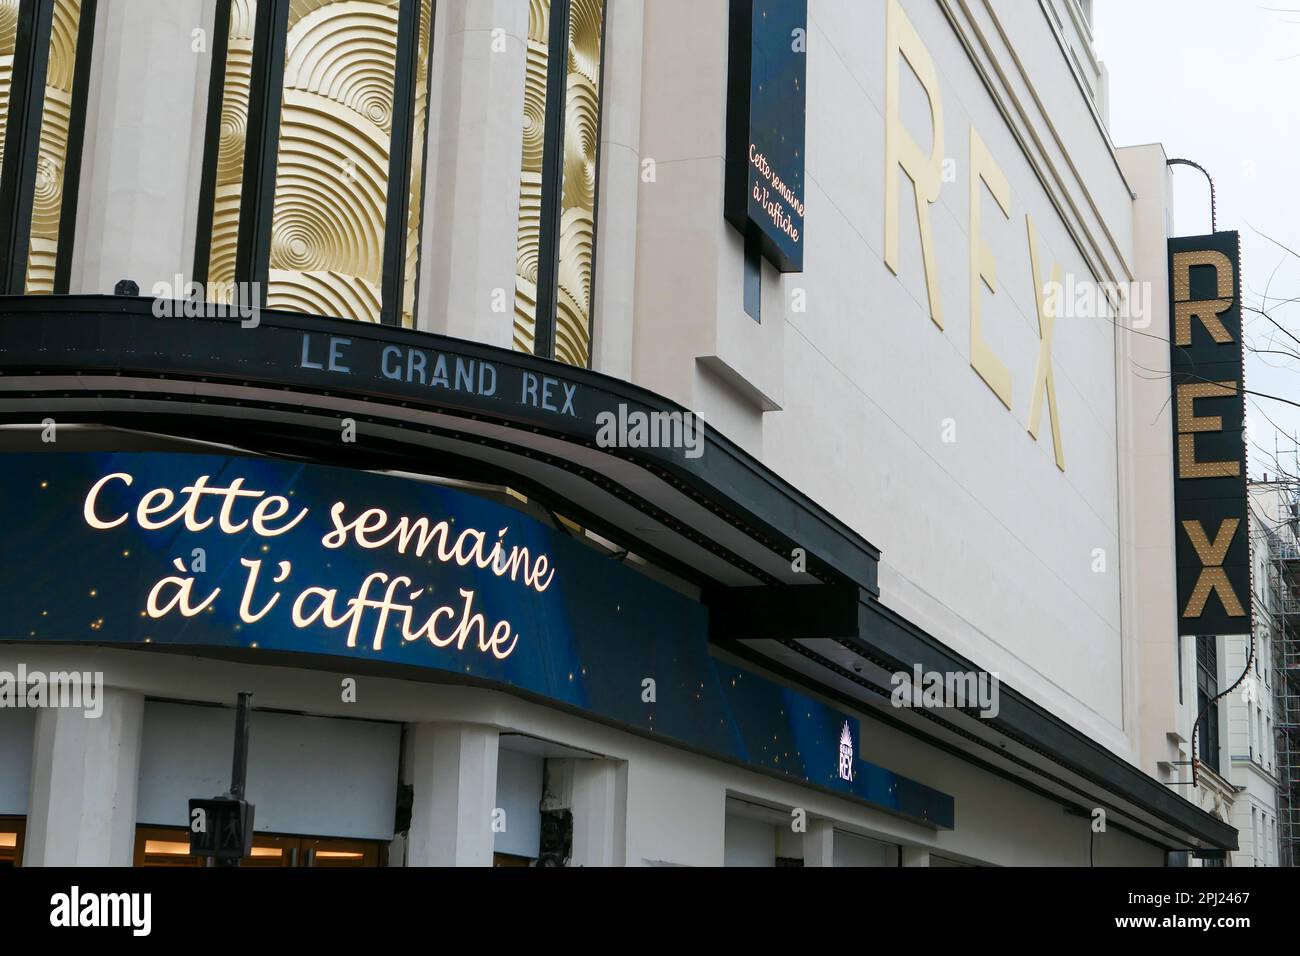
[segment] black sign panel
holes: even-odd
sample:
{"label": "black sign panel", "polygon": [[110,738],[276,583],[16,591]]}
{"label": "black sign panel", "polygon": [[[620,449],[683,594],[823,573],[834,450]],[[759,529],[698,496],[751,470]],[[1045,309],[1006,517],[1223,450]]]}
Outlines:
{"label": "black sign panel", "polygon": [[1251,571],[1248,520],[1239,237],[1237,232],[1221,232],[1206,236],[1169,239],[1171,379],[1174,439],[1174,480],[1177,583],[1179,634],[1242,634],[1251,631]]}
{"label": "black sign panel", "polygon": [[246,801],[227,797],[189,800],[190,840],[190,853],[195,856],[210,857],[220,860],[237,860],[245,858],[251,850],[253,835],[254,806]]}
{"label": "black sign panel", "polygon": [[765,257],[781,272],[803,271],[805,179],[804,175],[807,0],[731,0],[730,11],[726,178],[724,204],[725,218],[749,238],[756,239]]}

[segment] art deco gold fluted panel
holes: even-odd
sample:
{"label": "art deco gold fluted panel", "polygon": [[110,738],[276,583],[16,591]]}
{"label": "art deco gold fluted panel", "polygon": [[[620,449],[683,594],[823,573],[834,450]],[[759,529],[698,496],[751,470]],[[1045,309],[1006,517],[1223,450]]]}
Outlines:
{"label": "art deco gold fluted panel", "polygon": [[207,298],[211,301],[231,301],[234,277],[247,123],[256,0],[233,0],[230,10],[229,35],[224,70],[224,87],[220,118],[220,133],[217,156],[211,243],[209,257]]}
{"label": "art deco gold fluted panel", "polygon": [[81,16],[81,0],[55,0],[40,136],[38,164],[35,182],[28,263],[25,287],[28,294],[48,294],[53,292],[55,268],[58,249],[60,217],[64,192],[64,173],[71,117],[71,108],[78,32]]}
{"label": "art deco gold fluted panel", "polygon": [[[560,234],[557,238],[558,270],[555,359],[585,368],[590,362],[591,281],[594,246],[594,219],[600,102],[599,95],[604,0],[570,0],[570,30],[566,51],[565,105]],[[535,339],[538,260],[541,246],[542,166],[546,116],[550,0],[531,0],[526,71],[515,299],[514,345],[519,351],[533,352]]]}
{"label": "art deco gold fluted panel", "polygon": [[601,43],[604,0],[572,0],[570,30],[567,58],[563,183],[561,205],[555,359],[585,368],[590,361],[591,290],[595,224],[596,164],[599,131]]}
{"label": "art deco gold fluted panel", "polygon": [[518,216],[515,311],[513,339],[515,350],[533,353],[536,318],[536,288],[539,258],[542,162],[545,131],[550,0],[529,0],[529,23],[527,44],[519,211]]}
{"label": "art deco gold fluted panel", "polygon": [[0,0],[0,163],[3,162],[5,136],[14,57],[16,48],[16,40],[19,0]]}
{"label": "art deco gold fluted panel", "polygon": [[382,264],[397,36],[398,0],[295,0],[290,4],[267,296],[268,306],[376,322],[380,319]]}
{"label": "art deco gold fluted panel", "polygon": [[419,28],[415,69],[416,84],[411,147],[411,171],[407,229],[405,244],[404,288],[402,292],[402,323],[404,327],[413,328],[422,218],[424,170],[424,157],[428,112],[428,85],[430,50],[432,39],[432,0],[419,0]]}

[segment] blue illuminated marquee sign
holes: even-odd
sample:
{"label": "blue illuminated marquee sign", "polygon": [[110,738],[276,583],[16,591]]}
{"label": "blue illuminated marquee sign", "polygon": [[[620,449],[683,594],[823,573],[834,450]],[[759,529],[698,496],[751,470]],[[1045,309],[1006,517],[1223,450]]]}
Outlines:
{"label": "blue illuminated marquee sign", "polygon": [[200,653],[303,654],[303,664],[369,662],[398,677],[436,673],[524,692],[600,719],[760,769],[810,783],[939,827],[952,826],[952,798],[855,758],[851,741],[858,738],[858,721],[805,694],[723,661],[709,651],[706,607],[505,504],[439,484],[277,459],[157,453],[64,453],[6,454],[0,510],[6,531],[0,549],[0,641],[182,647]]}
{"label": "blue illuminated marquee sign", "polygon": [[726,219],[746,236],[756,240],[764,256],[781,272],[802,272],[804,240],[807,0],[731,0],[729,19],[729,48],[724,212]]}

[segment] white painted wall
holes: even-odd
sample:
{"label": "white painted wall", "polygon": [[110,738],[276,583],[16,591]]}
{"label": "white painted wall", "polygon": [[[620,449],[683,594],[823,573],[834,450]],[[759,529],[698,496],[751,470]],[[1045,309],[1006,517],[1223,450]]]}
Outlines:
{"label": "white painted wall", "polygon": [[[1127,554],[1139,569],[1130,592],[1138,633],[1135,668],[1142,688],[1137,703],[1139,766],[1165,783],[1180,781],[1186,771],[1177,762],[1190,759],[1191,726],[1195,718],[1194,669],[1180,672],[1174,558],[1173,453],[1167,336],[1133,335],[1128,339],[1131,367],[1125,378],[1129,402],[1125,409],[1131,432],[1132,494],[1136,530]],[[1134,261],[1138,274],[1153,287],[1150,330],[1169,329],[1167,259],[1167,238],[1170,232],[1171,186],[1165,151],[1158,143],[1119,150],[1119,161],[1137,196],[1133,222]],[[1183,638],[1181,658],[1195,657],[1194,641]]]}
{"label": "white painted wall", "polygon": [[[936,64],[943,103],[945,148],[955,161],[958,182],[946,185],[930,211],[946,325],[941,332],[929,317],[920,245],[905,176],[900,221],[901,261],[897,278],[883,265],[883,42],[849,42],[883,35],[883,4],[813,3],[810,32],[808,148],[810,190],[805,274],[810,311],[790,316],[786,410],[764,419],[767,460],[882,549],[881,598],[956,649],[1114,748],[1124,753],[1119,575],[1090,571],[1093,548],[1118,553],[1113,332],[1107,321],[1060,319],[1052,349],[1067,471],[1056,469],[1045,414],[1037,443],[1025,431],[1039,334],[1024,223],[1028,213],[1036,226],[1042,269],[1055,260],[1080,277],[1092,272],[1052,205],[1063,197],[1045,192],[937,3],[903,4]],[[997,293],[982,292],[983,336],[1012,373],[1012,408],[1008,411],[970,366],[968,139],[972,123],[1011,184],[1010,219],[1005,219],[982,188],[982,238],[996,252]],[[909,129],[929,127],[918,83],[902,104]],[[1054,121],[1087,123],[1078,109],[1064,108]],[[1106,208],[1120,225],[1127,225],[1127,204]],[[956,426],[956,442],[943,442],[945,420]],[[1014,25],[1029,31],[1035,22],[1021,11]],[[830,456],[842,464],[834,470],[820,466]],[[862,123],[842,123],[843,115],[865,117]]]}
{"label": "white painted wall", "polygon": [[777,831],[774,825],[757,820],[727,813],[725,823],[724,865],[728,867],[773,867],[777,853]]}
{"label": "white painted wall", "polygon": [[[118,279],[133,278],[147,295],[156,281],[174,282],[175,275],[192,276],[192,271],[215,0],[133,0],[99,4],[89,91],[75,246],[70,285],[72,293],[110,293]],[[205,52],[197,52],[195,30],[207,30]]]}
{"label": "white painted wall", "polygon": [[[931,209],[945,328],[930,322],[909,180],[902,176],[898,275],[883,264],[886,2],[811,0],[809,11],[806,270],[795,277],[764,270],[763,321],[755,324],[741,308],[742,251],[738,234],[722,220],[727,20],[725,5],[676,0],[612,0],[610,12],[597,285],[596,364],[690,405],[884,550],[881,580],[884,601],[1120,754],[1136,759],[1126,632],[1121,538],[1125,534],[1114,328],[1107,318],[1060,320],[1052,351],[1067,467],[1057,471],[1046,417],[1036,442],[1026,429],[1039,335],[1024,225],[1033,216],[1044,272],[1055,262],[1079,279],[1125,280],[1133,274],[1133,201],[1072,62],[1069,45],[1084,35],[1067,6],[899,0],[936,66],[946,145],[954,174]],[[100,10],[73,291],[105,291],[123,275],[150,282],[191,268],[208,55],[192,51],[193,31],[211,24],[212,0],[135,0]],[[511,0],[448,0],[437,5],[420,300],[420,327],[503,346],[510,342],[511,313],[491,311],[493,290],[512,290],[527,7]],[[981,291],[985,339],[1012,373],[1012,405],[1008,411],[971,368],[969,131],[973,124],[1010,184],[1009,219],[983,189],[981,234],[996,258],[996,292]],[[919,81],[903,68],[904,124],[924,143],[933,134]],[[653,182],[634,175],[646,158],[656,162]],[[794,289],[806,295],[806,313],[789,308]],[[1093,571],[1098,549],[1109,557],[1106,572]],[[941,440],[950,419],[958,440]]]}
{"label": "white painted wall", "polygon": [[597,224],[598,253],[595,260],[592,313],[602,318],[593,324],[592,368],[626,380],[632,377],[635,292],[637,279],[636,258],[637,215],[642,156],[640,147],[642,46],[645,0],[614,0],[606,3],[605,46],[602,86]]}
{"label": "white painted wall", "polygon": [[23,866],[130,866],[133,856],[138,770],[142,744],[143,696],[131,690],[104,686],[102,714],[92,718],[79,709],[47,708],[37,712],[32,751],[31,783],[23,856]]}
{"label": "white painted wall", "polygon": [[634,866],[653,860],[695,866],[718,866],[723,862],[725,841],[725,781],[707,772],[709,762],[663,747],[645,747],[628,739],[637,759],[628,758],[627,824],[627,863]]}
{"label": "white painted wall", "polygon": [[540,843],[540,805],[543,789],[544,758],[534,754],[523,753],[502,748],[498,753],[496,799],[496,806],[505,811],[506,829],[495,834],[494,851],[537,859]]}
{"label": "white painted wall", "polygon": [[1107,113],[1104,69],[1096,56],[1090,11],[1086,13],[1078,0],[1049,0],[1047,7],[1079,79],[1097,108],[1100,117],[1104,119]]}
{"label": "white painted wall", "polygon": [[837,830],[834,835],[834,862],[836,867],[890,867],[898,865],[898,851],[897,847],[841,830]]}
{"label": "white painted wall", "polygon": [[36,711],[6,708],[0,710],[0,768],[4,769],[0,776],[0,815],[25,815],[27,811],[31,774],[33,737]]}
{"label": "white painted wall", "polygon": [[[646,9],[642,73],[641,154],[657,159],[657,181],[640,185],[634,375],[638,382],[688,404],[882,549],[882,600],[1124,757],[1135,759],[1135,718],[1124,706],[1136,679],[1126,661],[1126,624],[1117,393],[1117,335],[1109,316],[1061,318],[1051,349],[1066,469],[1057,470],[1046,409],[1036,441],[1026,431],[1040,337],[1025,219],[1033,218],[1043,282],[1055,262],[1079,280],[1128,280],[1133,250],[1131,194],[1047,12],[1037,5],[903,0],[902,6],[936,65],[945,154],[954,174],[930,209],[944,328],[931,321],[910,179],[902,175],[898,275],[883,263],[885,179],[885,2],[813,0],[809,7],[806,248],[804,273],[779,278],[766,272],[763,323],[735,323],[741,300],[739,239],[721,217],[726,57],[725,14],[683,0],[660,0]],[[1012,374],[1011,408],[1007,409],[971,366],[970,130],[973,125],[1010,185],[1008,217],[981,185],[981,237],[996,259],[996,292],[980,291],[984,340]],[[902,66],[902,120],[924,148],[932,141],[928,101],[920,82]],[[807,311],[792,312],[787,297],[796,287],[806,295]],[[956,442],[943,441],[947,421],[955,427]]]}
{"label": "white painted wall", "polygon": [[[336,720],[254,710],[251,721],[246,799],[255,804],[256,831],[384,840],[393,838],[400,728],[397,724],[350,720]],[[137,819],[142,824],[186,826],[188,799],[218,795],[229,790],[235,714],[232,708],[200,707],[148,701],[145,710]]]}
{"label": "white painted wall", "polygon": [[491,866],[493,853],[499,735],[497,728],[484,723],[465,723],[449,720],[421,721],[409,730],[413,790],[413,803],[406,861],[407,866]]}
{"label": "white painted wall", "polygon": [[[512,340],[518,204],[519,200],[528,4],[514,0],[443,0],[436,4],[423,223],[417,324],[419,328],[509,348]],[[505,311],[493,311],[493,298],[499,289],[504,296]],[[493,51],[494,31],[499,31],[502,49]]]}
{"label": "white painted wall", "polygon": [[[1121,560],[1093,572],[1095,548],[1128,562],[1124,507],[1142,516],[1144,477],[1168,473],[1160,448],[1141,449],[1131,486],[1121,470],[1125,414],[1137,421],[1149,394],[1118,403],[1116,332],[1107,319],[1061,319],[1052,349],[1067,471],[1056,470],[1046,411],[1037,442],[1025,430],[1038,334],[1024,223],[1032,215],[1044,270],[1055,260],[1077,278],[1154,280],[1156,310],[1163,303],[1162,234],[1129,193],[1153,194],[1126,180],[1041,6],[1009,1],[901,0],[936,65],[954,176],[931,209],[946,327],[931,323],[909,185],[904,176],[898,275],[883,265],[885,3],[811,0],[809,29],[806,272],[781,278],[765,268],[763,322],[756,324],[740,309],[741,242],[721,216],[726,55],[725,6],[678,0],[611,0],[608,121],[604,139],[596,343],[597,364],[703,411],[712,422],[883,549],[883,600],[1098,740],[1149,770],[1169,755],[1165,733],[1181,724],[1170,696],[1176,677],[1157,585],[1144,618],[1121,583]],[[105,292],[122,276],[150,282],[191,270],[208,57],[191,51],[193,29],[211,25],[213,0],[134,0],[100,7],[72,291]],[[492,289],[513,289],[526,5],[510,0],[445,0],[437,10],[420,327],[505,346],[512,317],[489,311]],[[496,695],[387,681],[394,697],[353,712],[388,720],[461,719],[445,702],[461,701],[477,721],[520,727],[627,761],[626,860],[713,864],[723,861],[727,787],[774,799],[806,794],[798,788]],[[824,796],[825,815],[885,836],[995,863],[1066,863],[1078,824],[1050,803],[869,721],[862,746],[867,757],[957,795],[959,830],[938,835]],[[143,693],[226,702],[233,674],[261,688],[258,705],[338,714],[337,684],[323,693],[318,674],[131,655],[111,657]],[[1011,185],[1010,219],[982,192],[982,236],[997,258],[996,292],[981,291],[986,341],[1012,371],[1013,402],[1006,410],[971,368],[969,130],[973,123]],[[330,777],[327,747],[288,764],[357,806],[356,830],[391,833],[391,810]],[[184,785],[224,790],[228,761],[188,762],[176,734],[145,720]],[[258,806],[259,824],[344,834],[330,806],[286,807],[272,790]],[[903,71],[903,120],[920,140],[932,135],[918,82]],[[1111,833],[1100,855],[1109,861],[1159,862],[1158,850]],[[363,776],[395,781],[396,743],[362,759]],[[1165,574],[1168,556],[1157,536],[1140,538],[1143,574]],[[656,160],[655,182],[637,182],[633,217],[629,177],[636,158]],[[40,649],[76,661],[116,652]],[[788,310],[793,288],[806,292],[808,312]],[[1125,645],[1136,632],[1145,636],[1137,666]],[[505,52],[489,51],[494,27],[505,29]],[[953,420],[957,442],[941,441],[946,419]],[[1140,679],[1142,708],[1125,708]]]}
{"label": "white painted wall", "polygon": [[[777,859],[806,860],[805,832],[796,832],[788,821],[793,819],[783,810],[769,810],[746,806],[738,801],[728,801],[725,825],[724,865],[730,867],[775,867]],[[820,821],[806,821],[811,828],[819,825]]]}
{"label": "white painted wall", "polygon": [[[232,686],[252,691],[257,706],[371,720],[441,723],[467,722],[517,732],[620,761],[626,764],[626,818],[622,858],[630,865],[660,864],[719,866],[724,863],[727,796],[777,807],[802,807],[811,819],[831,820],[835,827],[885,842],[920,846],[950,858],[1000,865],[1087,865],[1087,821],[1067,814],[1056,804],[861,714],[860,756],[953,795],[956,802],[956,830],[936,831],[850,801],[639,737],[500,693],[470,688],[360,677],[358,704],[340,703],[337,674],[90,647],[23,647],[28,668],[98,670],[111,673],[118,684],[150,696],[184,689],[193,700],[226,703]],[[1162,865],[1163,851],[1113,828],[1097,838],[1096,865]],[[205,789],[225,789],[232,713],[224,710],[226,723],[212,738],[189,737],[191,748],[213,751],[216,765],[206,772]],[[360,788],[376,773],[349,756],[347,779]],[[317,790],[330,784],[295,768],[294,775]],[[11,648],[0,647],[0,669],[16,667]],[[381,782],[396,780],[395,763],[378,774]],[[250,765],[250,787],[259,763],[256,745]],[[155,762],[145,741],[145,765]]]}

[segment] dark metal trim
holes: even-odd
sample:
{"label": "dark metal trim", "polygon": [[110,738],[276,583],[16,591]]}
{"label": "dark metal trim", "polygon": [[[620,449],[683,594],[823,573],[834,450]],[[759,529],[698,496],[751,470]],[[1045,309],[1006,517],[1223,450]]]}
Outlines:
{"label": "dark metal trim", "polygon": [[[750,160],[754,55],[754,0],[730,0],[728,14],[726,115],[724,129],[724,158],[723,217],[746,238],[746,256],[754,248],[780,273],[803,271],[804,241],[802,235],[791,254],[784,251],[764,226],[750,218]],[[805,101],[797,117],[786,117],[787,122],[796,120],[800,135],[806,134],[806,60],[802,64],[805,84],[801,89]],[[802,14],[802,28],[807,30],[807,0],[783,0],[782,6],[794,6],[784,12]],[[747,313],[758,321],[758,309],[751,311]],[[806,198],[806,180],[801,188]]]}
{"label": "dark metal trim", "polygon": [[[427,177],[429,154],[427,144],[429,133],[429,122],[432,116],[431,100],[433,89],[433,70],[438,9],[437,0],[429,0],[430,8],[428,45],[428,62],[426,66],[426,119],[423,134],[425,141],[421,148],[420,188],[419,193],[423,205],[415,238],[416,252],[414,259],[416,266],[416,274],[413,288],[412,311],[412,326],[417,326],[419,310],[420,274],[420,265],[423,248],[424,214],[427,203]],[[416,88],[418,94],[418,82]]]}
{"label": "dark metal trim", "polygon": [[[888,671],[908,671],[918,663],[925,671],[974,672],[980,669],[898,615],[868,597],[857,608],[857,621],[847,622],[844,611],[844,585],[823,584],[808,587],[732,588],[710,597],[710,640],[739,649],[751,640],[779,640],[827,667],[836,666],[800,645],[790,643],[790,637],[832,637]],[[1155,816],[1172,821],[1213,845],[1231,844],[1235,849],[1236,831],[1182,800],[1156,781],[1003,683],[1000,689],[1001,716],[988,722],[989,728],[1048,758],[1106,791],[1116,793]],[[953,725],[952,731],[971,736]],[[987,740],[971,737],[987,747]],[[1044,773],[1027,764],[1033,773]]]}
{"label": "dark metal trim", "polygon": [[[649,729],[622,722],[594,711],[511,684],[450,670],[413,667],[388,661],[347,658],[310,652],[283,651],[200,644],[172,645],[158,643],[126,645],[91,641],[61,641],[49,643],[66,648],[94,647],[134,654],[161,654],[260,666],[338,672],[341,660],[346,664],[348,673],[439,686],[467,687],[494,691],[648,740],[745,770],[786,784],[819,792],[933,831],[952,829],[844,791],[788,774],[764,764],[748,762]],[[149,700],[172,700],[195,706],[226,708],[222,703],[148,695]],[[860,758],[859,765],[871,764],[898,779],[917,785],[918,781]],[[29,647],[31,642],[0,639],[0,647]],[[257,708],[257,712],[306,713],[278,708]],[[919,785],[951,800],[950,795],[926,784]],[[397,723],[391,720],[342,717],[381,723]]]}
{"label": "dark metal trim", "polygon": [[554,359],[558,294],[558,267],[562,206],[567,56],[572,0],[553,0],[550,11],[548,46],[546,106],[539,220],[539,254],[534,327],[534,354],[545,359]]}
{"label": "dark metal trim", "polygon": [[[295,402],[204,397],[201,406],[211,414],[200,417],[188,409],[171,414],[153,411],[139,413],[105,406],[91,410],[64,409],[59,416],[63,424],[91,424],[162,435],[178,435],[235,447],[247,453],[356,468],[389,469],[464,479],[509,486],[557,513],[627,549],[701,590],[714,584],[714,578],[659,550],[656,546],[611,525],[609,521],[524,474],[495,467],[459,468],[458,463],[469,461],[463,454],[439,452],[432,465],[427,446],[367,436],[365,454],[339,454],[322,436],[337,436],[337,418],[325,418],[333,430],[287,426],[278,430],[259,419],[254,437],[241,410],[252,408],[289,415],[303,411]],[[771,577],[741,556],[692,529],[652,503],[563,458],[502,440],[489,439],[476,434],[431,426],[418,427],[377,414],[353,416],[357,424],[401,428],[408,433],[440,437],[466,445],[468,449],[481,447],[532,459],[576,475],[753,578],[771,583]],[[87,393],[104,402],[149,398],[141,392],[125,386],[120,388],[88,388]],[[30,415],[7,412],[0,398],[0,424],[30,423]]]}
{"label": "dark metal trim", "polygon": [[[1120,795],[1158,817],[1172,823],[1215,846],[1236,847],[1237,831],[1225,822],[1217,820],[1062,720],[1003,683],[1000,687],[999,714],[988,721],[990,727],[1045,756],[1104,789]],[[861,604],[861,636],[842,642],[889,670],[909,670],[918,663],[924,671],[969,672],[980,669],[907,620],[874,600]]]}
{"label": "dark metal trim", "polygon": [[[259,307],[266,302],[278,154],[279,128],[290,0],[259,0],[256,11],[248,116],[248,133],[245,146],[235,277],[237,301]],[[256,301],[246,302],[251,295]]]}
{"label": "dark metal trim", "polygon": [[[357,344],[410,346],[454,353],[537,374],[559,375],[587,390],[592,406],[681,410],[667,400],[630,383],[512,351],[415,331],[266,310],[256,331],[240,330],[238,319],[160,318],[153,314],[153,299],[109,296],[24,296],[0,298],[0,375],[82,375],[87,396],[103,390],[92,382],[93,374],[176,380],[178,398],[194,396],[186,383],[196,380],[277,388],[284,396],[285,407],[301,411],[296,395],[322,394],[368,402],[372,415],[384,415],[384,405],[421,409],[482,421],[581,445],[593,445],[593,424],[588,420],[561,421],[519,405],[510,409],[473,395],[404,387],[398,382],[358,381],[286,367],[273,356],[287,336],[296,341],[303,332],[350,337]],[[685,461],[662,449],[610,449],[732,522],[752,539],[778,550],[791,543],[807,549],[811,574],[828,583],[849,581],[874,594],[878,550],[723,436],[706,427],[706,455]],[[1235,846],[1236,830],[1209,816],[1116,755],[1004,684],[994,729],[1173,826],[1213,846]],[[979,670],[930,635],[872,599],[859,601],[857,635],[838,638],[849,648],[888,669]],[[176,409],[194,422],[196,405]],[[90,411],[88,419],[109,418],[109,411]],[[561,444],[552,463],[564,467]],[[76,395],[61,387],[62,398]]]}
{"label": "dark metal trim", "polygon": [[751,230],[746,230],[743,235],[744,250],[743,271],[742,301],[745,312],[755,321],[761,323],[762,275],[762,244],[757,234]]}
{"label": "dark metal trim", "polygon": [[595,179],[593,187],[591,275],[589,280],[588,295],[587,336],[588,348],[586,367],[592,367],[595,353],[597,266],[599,259],[599,219],[602,172],[604,116],[603,108],[606,79],[606,48],[610,7],[608,0],[601,0],[601,28],[599,74],[600,80],[597,92],[597,118],[595,164]]}
{"label": "dark metal trim", "polygon": [[[989,760],[940,738],[930,736],[887,712],[867,707],[864,702],[835,688],[818,684],[806,674],[739,642],[729,641],[713,641],[716,647],[747,665],[823,698],[856,714],[864,721],[876,721],[923,743],[1050,801],[1072,810],[1084,809],[1059,794],[1032,782]],[[1137,830],[1112,821],[1107,825],[1162,850],[1174,845],[1176,841],[1161,842]],[[801,649],[807,657],[828,667],[836,666],[805,649]],[[1052,778],[1052,783],[1071,789],[1067,783]]]}
{"label": "dark metal trim", "polygon": [[711,639],[744,642],[758,640],[788,640],[792,634],[804,638],[822,637],[841,638],[858,636],[860,623],[858,606],[862,596],[859,588],[851,584],[830,584],[784,585],[721,588],[704,593],[703,599],[710,609],[709,631]]}
{"label": "dark metal trim", "polygon": [[97,17],[97,0],[83,0],[78,26],[77,48],[75,58],[69,134],[64,161],[63,188],[53,287],[54,294],[67,294],[69,290],[76,229],[82,157],[83,153],[94,36]]}
{"label": "dark metal trim", "polygon": [[[290,460],[303,460],[339,467],[375,471],[390,470],[424,474],[482,484],[506,486],[529,497],[553,515],[560,515],[594,532],[616,546],[632,552],[702,591],[713,584],[707,575],[576,502],[557,495],[552,488],[523,473],[452,452],[439,452],[435,462],[408,443],[370,436],[363,446],[340,444],[334,431],[311,434],[292,424],[279,427],[261,420],[255,430],[241,427],[241,434],[233,436],[230,426],[220,419],[199,417],[180,410],[172,414],[154,411],[134,412],[102,408],[86,418],[88,423],[160,435],[183,435],[185,439],[230,445],[232,455],[243,454]],[[427,426],[421,433],[523,455],[524,449],[505,442],[489,441],[451,430]],[[254,403],[205,401],[206,408],[248,407]],[[137,397],[127,388],[110,393],[100,389],[99,398]],[[69,424],[80,424],[81,414],[70,411],[60,417]],[[0,424],[27,421],[0,410]],[[630,502],[656,519],[648,502]],[[749,573],[761,573],[735,559],[732,563]],[[541,455],[532,450],[533,458],[544,460]],[[266,403],[257,403],[258,408],[270,408]]]}
{"label": "dark metal trim", "polygon": [[1217,232],[1217,201],[1215,184],[1209,173],[1200,163],[1184,158],[1171,158],[1166,160],[1167,166],[1183,165],[1195,168],[1203,174],[1209,184],[1210,196],[1212,233]]}
{"label": "dark metal trim", "polygon": [[0,172],[0,294],[22,295],[26,288],[35,184],[39,166],[39,148],[54,6],[54,0],[23,0],[18,11],[15,51],[5,136],[3,168]]}
{"label": "dark metal trim", "polygon": [[398,19],[391,130],[390,135],[388,182],[384,229],[381,292],[380,324],[401,326],[401,311],[405,266],[405,240],[410,201],[411,155],[411,139],[415,108],[416,79],[415,62],[418,52],[420,19],[418,13],[418,0],[400,0]]}
{"label": "dark metal trim", "polygon": [[747,223],[746,177],[733,172],[734,167],[746,168],[750,160],[746,151],[749,141],[750,88],[752,61],[752,34],[753,0],[728,0],[727,90],[725,126],[725,163],[727,174],[724,179],[724,216],[749,240],[751,231]]}
{"label": "dark metal trim", "polygon": [[210,264],[217,172],[220,148],[222,106],[224,102],[226,63],[229,45],[229,31],[232,0],[217,0],[213,33],[205,125],[203,156],[198,208],[193,281],[203,287],[207,284]]}
{"label": "dark metal trim", "polygon": [[[382,414],[384,404],[429,410],[503,425],[595,448],[596,424],[475,395],[369,378],[349,382],[334,374],[285,367],[272,356],[305,333],[350,337],[357,347],[406,346],[453,353],[539,376],[559,376],[588,393],[592,406],[684,413],[681,407],[639,386],[578,367],[563,366],[522,353],[419,331],[263,309],[258,330],[241,330],[238,318],[161,318],[153,315],[154,299],[119,296],[0,297],[0,374],[54,374],[102,370],[108,374],[274,386],[290,404],[296,394],[330,394],[368,402],[374,414]],[[644,468],[675,489],[784,555],[799,547],[807,551],[809,580],[850,581],[875,594],[879,551],[840,520],[706,424],[704,455],[685,459],[678,450],[657,448],[611,449],[607,451]]]}

